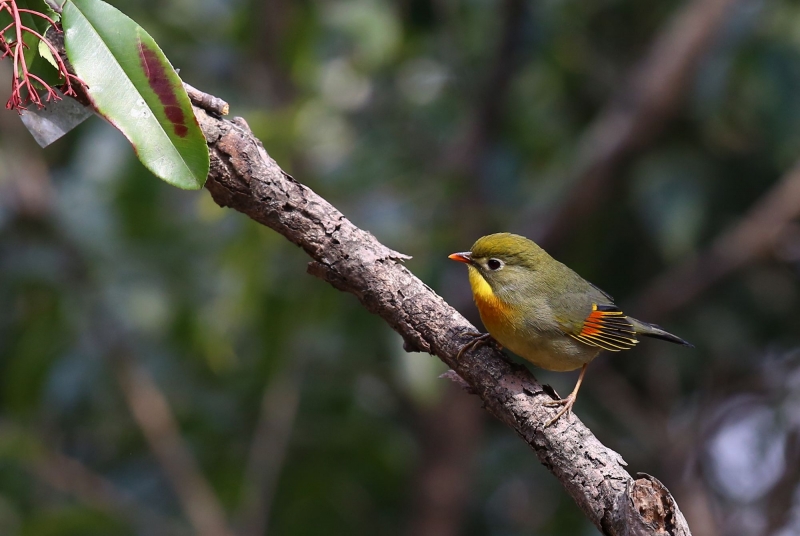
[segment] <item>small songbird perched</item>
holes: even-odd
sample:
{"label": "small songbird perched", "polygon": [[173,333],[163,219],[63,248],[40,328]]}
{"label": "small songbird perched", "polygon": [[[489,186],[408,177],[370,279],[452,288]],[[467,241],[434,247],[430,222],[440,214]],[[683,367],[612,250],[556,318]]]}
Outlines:
{"label": "small songbird perched", "polygon": [[498,233],[479,238],[468,252],[454,253],[448,258],[467,264],[472,292],[482,320],[489,333],[476,338],[462,348],[459,356],[468,348],[490,336],[503,346],[537,366],[551,371],[570,371],[582,367],[576,386],[568,397],[547,404],[564,407],[545,425],[550,426],[566,413],[571,411],[588,365],[602,350],[617,351],[631,349],[639,342],[638,335],[656,338],[691,347],[690,343],[656,326],[628,317],[614,305],[612,297],[584,279],[568,267],[554,259],[534,242],[524,237],[508,233]]}

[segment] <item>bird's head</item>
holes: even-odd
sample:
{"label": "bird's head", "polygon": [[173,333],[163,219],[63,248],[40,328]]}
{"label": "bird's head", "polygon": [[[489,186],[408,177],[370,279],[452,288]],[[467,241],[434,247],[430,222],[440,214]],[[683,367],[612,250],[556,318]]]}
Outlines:
{"label": "bird's head", "polygon": [[485,236],[477,240],[469,252],[453,253],[449,258],[467,264],[470,270],[470,279],[474,291],[478,291],[479,280],[475,279],[477,275],[490,286],[494,294],[511,292],[519,290],[529,282],[536,272],[547,266],[548,260],[553,260],[545,251],[532,241],[524,237],[508,233],[498,233]]}

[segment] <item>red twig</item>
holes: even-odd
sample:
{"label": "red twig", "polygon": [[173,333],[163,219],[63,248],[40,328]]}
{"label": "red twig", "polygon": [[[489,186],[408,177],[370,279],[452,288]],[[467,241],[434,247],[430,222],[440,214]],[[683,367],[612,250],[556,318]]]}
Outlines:
{"label": "red twig", "polygon": [[[24,51],[30,47],[24,42],[23,36],[26,32],[46,44],[56,63],[59,78],[64,80],[64,84],[60,88],[65,95],[76,95],[73,82],[80,83],[80,79],[69,71],[57,49],[42,35],[35,30],[23,24],[20,14],[24,13],[44,19],[58,32],[63,32],[56,22],[46,14],[33,10],[18,7],[15,0],[0,0],[0,12],[7,11],[12,18],[12,22],[0,32],[0,59],[7,57],[13,58],[13,74],[11,95],[6,104],[6,109],[24,110],[26,104],[31,103],[43,108],[45,101],[60,100],[60,96],[53,87],[40,77],[30,72],[24,56]],[[4,35],[13,28],[15,36],[10,40]],[[40,91],[45,91],[45,97],[43,101]],[[35,83],[42,87],[38,90]]]}
{"label": "red twig", "polygon": [[[58,50],[43,36],[37,32],[27,28],[23,29],[35,36],[48,47],[58,66],[59,75],[65,79],[65,83],[62,90],[65,95],[76,95],[70,81],[70,77],[79,83],[82,83],[78,77],[69,72]],[[62,30],[54,23],[54,27],[59,34]],[[43,83],[46,88],[50,91],[50,87]],[[47,17],[43,15],[46,19],[51,20]]]}
{"label": "red twig", "polygon": [[48,16],[42,13],[33,10],[22,8],[18,8],[18,12],[23,13],[28,13],[32,15],[41,17],[48,21],[51,25],[55,26],[56,22]]}

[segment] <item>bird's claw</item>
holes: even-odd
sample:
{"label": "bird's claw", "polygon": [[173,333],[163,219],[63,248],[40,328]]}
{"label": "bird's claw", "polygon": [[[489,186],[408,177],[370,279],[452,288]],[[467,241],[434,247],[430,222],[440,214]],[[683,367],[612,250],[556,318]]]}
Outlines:
{"label": "bird's claw", "polygon": [[551,407],[564,406],[558,413],[545,424],[544,429],[550,426],[553,424],[561,417],[565,414],[570,414],[576,398],[572,393],[569,396],[563,399],[549,401],[543,403],[544,406]]}
{"label": "bird's claw", "polygon": [[468,342],[461,347],[457,355],[456,361],[460,360],[463,353],[468,350],[473,349],[479,345],[484,344],[490,340],[494,340],[491,335],[492,334],[486,333],[469,332],[464,335],[472,336],[473,338]]}

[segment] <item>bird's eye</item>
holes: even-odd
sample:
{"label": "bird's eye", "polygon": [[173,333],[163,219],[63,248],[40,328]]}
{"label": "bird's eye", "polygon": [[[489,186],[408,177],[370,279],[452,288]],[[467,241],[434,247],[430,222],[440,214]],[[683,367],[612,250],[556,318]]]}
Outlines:
{"label": "bird's eye", "polygon": [[487,262],[487,266],[490,270],[494,271],[498,270],[503,267],[503,262],[497,259],[493,258]]}

